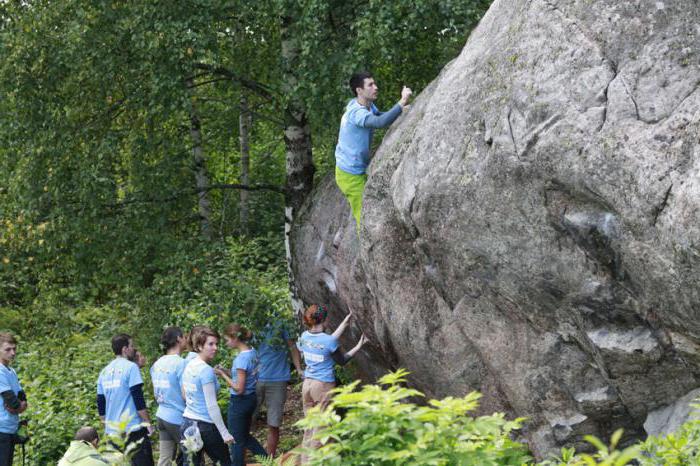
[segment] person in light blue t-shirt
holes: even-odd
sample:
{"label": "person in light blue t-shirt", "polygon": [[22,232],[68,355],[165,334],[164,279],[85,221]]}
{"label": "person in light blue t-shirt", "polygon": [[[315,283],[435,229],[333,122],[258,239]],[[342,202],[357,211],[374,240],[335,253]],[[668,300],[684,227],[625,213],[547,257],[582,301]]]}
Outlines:
{"label": "person in light blue t-shirt", "polygon": [[27,409],[27,398],[19,382],[17,374],[14,369],[10,367],[16,356],[17,342],[14,336],[9,333],[1,332],[0,337],[0,452],[0,465],[12,465],[14,453],[14,436],[18,431],[20,422],[19,415]]}
{"label": "person in light blue t-shirt", "polygon": [[[143,382],[138,365],[132,361],[136,350],[131,337],[125,334],[120,334],[112,337],[112,350],[116,356],[100,373],[97,383],[97,402],[100,419],[105,423],[106,434],[119,435],[123,433],[127,434],[127,445],[135,445],[135,453],[131,460],[134,466],[153,465],[152,447],[149,436],[154,432],[143,394]],[[124,419],[128,419],[124,432],[120,432],[119,425]],[[141,427],[142,423],[146,423],[146,427]]]}
{"label": "person in light blue t-shirt", "polygon": [[348,200],[359,231],[363,192],[367,177],[366,172],[370,159],[370,150],[374,129],[387,127],[393,123],[407,106],[412,93],[411,89],[404,86],[401,93],[401,99],[388,111],[384,113],[380,112],[374,104],[378,94],[378,88],[371,74],[367,72],[360,72],[352,75],[349,83],[352,93],[356,96],[347,105],[341,120],[338,139],[335,152],[336,164],[335,176],[337,185]]}
{"label": "person in light blue t-shirt", "polygon": [[252,337],[252,332],[238,324],[229,324],[226,329],[224,335],[227,346],[238,350],[238,354],[233,361],[230,378],[225,369],[217,366],[217,374],[224,378],[229,386],[231,395],[228,410],[228,424],[236,441],[231,447],[232,462],[233,466],[244,466],[244,448],[250,450],[253,455],[267,456],[267,452],[262,446],[250,433],[252,417],[257,405],[256,388],[258,373],[258,358],[256,350],[248,345]]}
{"label": "person in light blue t-shirt", "polygon": [[257,407],[253,415],[253,420],[257,418],[257,413],[262,406],[266,406],[266,416],[268,431],[266,448],[270,456],[275,457],[278,445],[288,386],[291,376],[289,360],[289,355],[299,375],[303,377],[300,354],[295,343],[285,328],[283,321],[279,320],[267,324],[257,345],[259,362],[258,381],[256,388]]}
{"label": "person in light blue t-shirt", "polygon": [[[340,349],[338,340],[348,326],[353,313],[349,313],[334,332],[329,335],[324,332],[329,323],[328,310],[323,306],[314,304],[308,307],[303,316],[304,322],[308,329],[300,336],[297,345],[302,353],[306,367],[305,377],[302,388],[302,398],[303,408],[305,415],[311,407],[320,406],[323,410],[330,401],[330,392],[335,386],[334,363],[345,365],[362,347],[367,341],[363,333],[357,344],[348,353],[343,353]],[[309,448],[315,448],[320,445],[313,437],[315,433],[315,429],[307,429],[304,433],[302,446]]]}
{"label": "person in light blue t-shirt", "polygon": [[[193,461],[196,466],[203,464],[203,452],[222,466],[231,466],[231,460],[229,451],[226,445],[234,442],[234,438],[229,432],[224,423],[217,401],[217,392],[221,389],[214,370],[210,365],[216,355],[218,349],[219,333],[207,327],[201,327],[192,342],[193,348],[199,356],[187,364],[182,377],[182,387],[186,403],[181,430],[181,439],[184,439],[184,433],[191,425],[196,425],[200,433],[203,444],[203,449],[194,454]],[[187,459],[188,454],[183,444],[183,453]]]}
{"label": "person in light blue t-shirt", "polygon": [[180,438],[180,428],[183,422],[183,414],[185,407],[185,401],[183,397],[181,387],[182,376],[187,362],[180,355],[186,343],[182,330],[177,327],[167,327],[163,333],[161,342],[165,355],[159,358],[153,365],[150,370],[154,393],[158,408],[156,415],[159,433],[159,459],[158,466],[170,466],[175,459],[178,466],[183,464],[182,455],[178,455],[179,450],[178,446]]}

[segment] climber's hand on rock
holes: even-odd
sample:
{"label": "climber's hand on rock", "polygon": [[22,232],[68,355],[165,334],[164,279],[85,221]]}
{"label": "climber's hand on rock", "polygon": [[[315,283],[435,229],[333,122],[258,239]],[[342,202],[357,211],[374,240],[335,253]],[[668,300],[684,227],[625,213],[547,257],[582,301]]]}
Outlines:
{"label": "climber's hand on rock", "polygon": [[405,86],[404,85],[401,93],[401,97],[400,104],[402,107],[406,107],[413,93],[411,89]]}

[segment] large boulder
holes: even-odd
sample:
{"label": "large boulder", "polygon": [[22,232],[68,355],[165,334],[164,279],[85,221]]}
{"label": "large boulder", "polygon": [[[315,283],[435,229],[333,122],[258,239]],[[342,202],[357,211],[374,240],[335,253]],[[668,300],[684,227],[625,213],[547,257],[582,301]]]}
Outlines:
{"label": "large boulder", "polygon": [[529,419],[525,435],[538,456],[562,445],[580,445],[585,433],[605,438],[622,426],[630,439],[642,437],[647,414],[663,410],[700,386],[700,52],[700,4],[695,0],[654,1],[582,0],[496,0],[468,41],[460,56],[450,63],[385,136],[370,168],[359,240],[348,206],[330,177],[317,188],[291,233],[297,283],[304,301],[330,303],[339,319],[351,307],[358,313],[358,323],[344,340],[347,347],[363,330],[373,342],[361,356],[361,364],[368,377],[402,366],[412,371],[412,382],[430,396],[461,395],[473,389],[484,393],[483,410],[503,410]]}

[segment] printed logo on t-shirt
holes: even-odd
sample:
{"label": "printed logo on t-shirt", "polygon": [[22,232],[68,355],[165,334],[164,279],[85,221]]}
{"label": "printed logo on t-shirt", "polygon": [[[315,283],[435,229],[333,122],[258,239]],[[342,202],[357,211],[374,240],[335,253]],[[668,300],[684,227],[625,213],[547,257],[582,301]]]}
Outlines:
{"label": "printed logo on t-shirt", "polygon": [[196,384],[188,382],[184,382],[182,385],[185,391],[189,393],[191,392],[195,392],[197,389],[197,388]]}
{"label": "printed logo on t-shirt", "polygon": [[304,352],[304,357],[306,361],[311,362],[323,362],[325,359],[324,355],[307,352]]}
{"label": "printed logo on t-shirt", "polygon": [[109,390],[119,388],[121,385],[121,380],[119,379],[116,379],[112,380],[104,381],[102,385],[105,390]]}
{"label": "printed logo on t-shirt", "polygon": [[322,351],[326,349],[326,347],[324,344],[318,343],[308,339],[302,339],[301,338],[300,343],[301,346],[305,346]]}
{"label": "printed logo on t-shirt", "polygon": [[155,379],[157,380],[153,380],[153,387],[156,388],[164,389],[168,389],[170,388],[170,384],[168,380],[162,380]]}

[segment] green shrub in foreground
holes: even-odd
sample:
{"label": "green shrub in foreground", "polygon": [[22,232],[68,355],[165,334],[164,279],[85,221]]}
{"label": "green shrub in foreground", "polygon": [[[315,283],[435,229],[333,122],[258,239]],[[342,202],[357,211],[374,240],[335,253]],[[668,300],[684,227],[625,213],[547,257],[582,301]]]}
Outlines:
{"label": "green shrub in foreground", "polygon": [[[691,419],[682,425],[677,431],[666,436],[654,437],[654,435],[641,444],[642,454],[639,459],[640,466],[691,466],[700,465],[700,419]],[[700,404],[693,404],[694,409],[700,408]]]}
{"label": "green shrub in foreground", "polygon": [[[356,392],[359,381],[336,389],[329,410],[312,409],[297,425],[303,428],[321,428],[319,439],[326,444],[316,450],[305,450],[309,457],[309,464],[329,466],[334,465],[450,465],[469,464],[485,466],[492,465],[521,465],[529,460],[526,447],[510,439],[511,432],[521,427],[522,419],[507,421],[502,413],[474,418],[467,415],[477,407],[480,394],[473,392],[462,398],[449,397],[442,400],[430,400],[428,406],[421,406],[405,401],[412,397],[423,397],[421,392],[401,386],[408,373],[403,369],[380,378],[379,385],[366,385]],[[348,410],[342,419],[334,410]]]}

